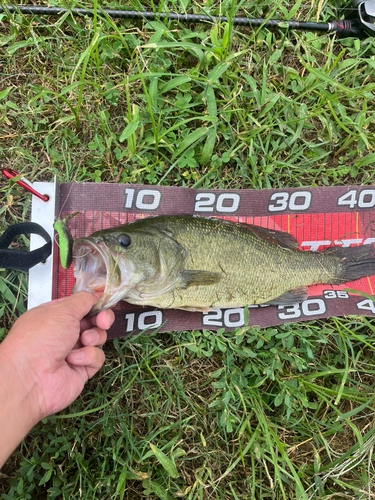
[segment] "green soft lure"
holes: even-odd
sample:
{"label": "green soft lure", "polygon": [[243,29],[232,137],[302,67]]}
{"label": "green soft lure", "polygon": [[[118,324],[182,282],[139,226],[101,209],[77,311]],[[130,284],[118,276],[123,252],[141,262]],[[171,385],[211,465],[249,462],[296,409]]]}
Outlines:
{"label": "green soft lure", "polygon": [[67,269],[71,266],[73,259],[72,249],[73,245],[73,238],[69,230],[66,225],[67,221],[80,213],[81,212],[76,212],[69,215],[62,220],[61,219],[57,219],[53,226],[56,231],[57,231],[59,238],[60,261],[63,268]]}

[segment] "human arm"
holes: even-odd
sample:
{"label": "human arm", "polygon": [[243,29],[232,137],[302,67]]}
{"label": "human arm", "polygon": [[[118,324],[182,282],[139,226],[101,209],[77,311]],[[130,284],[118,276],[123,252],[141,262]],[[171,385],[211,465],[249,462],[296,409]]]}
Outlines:
{"label": "human arm", "polygon": [[97,347],[106,341],[106,331],[113,322],[114,316],[112,311],[106,310],[91,318],[84,318],[98,299],[97,295],[86,292],[79,292],[69,297],[50,302],[32,309],[21,316],[16,322],[0,346],[0,468],[10,454],[36,423],[45,417],[66,407],[80,394],[86,381],[96,373],[104,362],[104,352]]}

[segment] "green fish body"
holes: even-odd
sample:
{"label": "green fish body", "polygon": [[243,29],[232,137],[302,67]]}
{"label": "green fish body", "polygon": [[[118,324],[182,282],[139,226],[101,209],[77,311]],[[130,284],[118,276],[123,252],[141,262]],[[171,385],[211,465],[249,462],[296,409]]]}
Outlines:
{"label": "green fish body", "polygon": [[371,245],[349,248],[333,247],[320,252],[298,250],[298,242],[287,233],[245,224],[229,222],[221,219],[186,216],[158,216],[138,220],[129,224],[96,232],[88,237],[75,240],[73,249],[76,284],[73,291],[86,290],[104,291],[103,295],[92,312],[97,312],[113,305],[121,299],[133,304],[196,311],[207,311],[212,309],[261,304],[284,304],[300,302],[308,297],[307,286],[315,284],[339,284],[366,276],[375,274],[375,255]]}

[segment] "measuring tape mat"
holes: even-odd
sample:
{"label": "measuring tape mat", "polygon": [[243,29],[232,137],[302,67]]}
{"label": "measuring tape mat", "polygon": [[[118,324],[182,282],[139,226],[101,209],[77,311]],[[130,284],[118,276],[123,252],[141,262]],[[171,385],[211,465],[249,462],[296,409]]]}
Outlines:
{"label": "measuring tape mat", "polygon": [[[199,190],[175,187],[86,183],[84,184],[60,184],[60,205],[63,209],[61,219],[76,211],[82,212],[67,223],[74,239],[90,235],[96,231],[128,223],[140,218],[156,215],[171,215],[186,214],[208,217],[218,217],[237,222],[252,224],[289,233],[296,237],[302,250],[318,251],[334,245],[349,246],[375,243],[375,188],[354,186],[346,187],[325,187],[269,190]],[[299,304],[279,306],[249,306],[248,325],[266,327],[292,322],[347,315],[375,316],[375,302],[359,294],[349,294],[345,289],[350,288],[373,296],[375,289],[375,275],[341,285],[310,285],[308,299]],[[121,337],[143,331],[212,330],[223,328],[229,331],[239,327],[244,327],[247,314],[244,307],[214,310],[207,313],[166,310],[135,306],[122,301],[113,308],[117,319],[109,332],[109,338]],[[70,295],[74,280],[72,267],[66,271],[60,265],[57,271],[55,298]]]}

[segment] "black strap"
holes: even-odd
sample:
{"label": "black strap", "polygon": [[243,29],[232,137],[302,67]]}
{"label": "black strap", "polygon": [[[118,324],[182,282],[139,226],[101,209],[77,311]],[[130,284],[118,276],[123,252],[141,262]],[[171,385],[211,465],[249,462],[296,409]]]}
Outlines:
{"label": "black strap", "polygon": [[[52,247],[51,237],[39,224],[31,222],[24,222],[9,227],[0,238],[0,268],[27,270],[39,263],[44,261],[51,255]],[[43,246],[30,252],[8,248],[13,239],[17,236],[23,234],[30,234],[30,233],[40,235],[47,243]]]}

